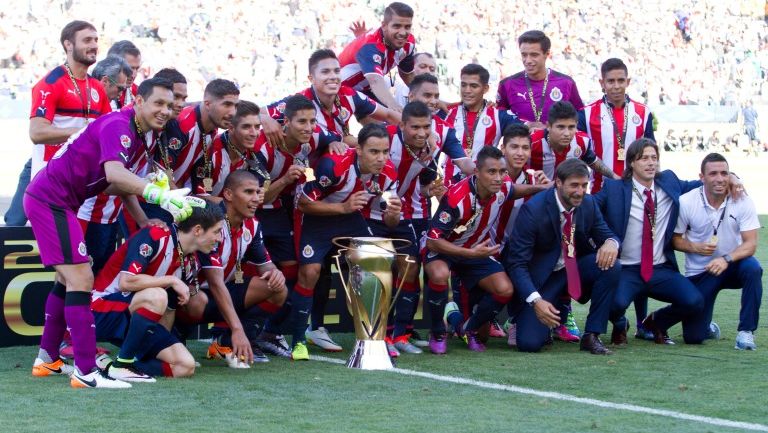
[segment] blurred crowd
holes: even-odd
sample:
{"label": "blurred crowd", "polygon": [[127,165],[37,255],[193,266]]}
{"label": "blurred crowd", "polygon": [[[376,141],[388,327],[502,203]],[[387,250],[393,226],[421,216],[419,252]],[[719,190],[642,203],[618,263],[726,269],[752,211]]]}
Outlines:
{"label": "blurred crowd", "polygon": [[[750,0],[718,1],[612,1],[542,0],[532,9],[513,2],[450,0],[439,2],[415,0],[408,2],[415,8],[414,31],[418,50],[432,52],[437,58],[444,96],[458,94],[458,70],[469,61],[482,64],[492,71],[492,84],[521,69],[515,38],[526,29],[542,29],[553,41],[551,66],[574,77],[586,102],[601,95],[597,81],[600,63],[609,57],[620,57],[628,64],[633,81],[629,94],[654,106],[660,104],[737,105],[749,99],[759,100],[765,94],[768,65],[768,30],[765,19],[765,1]],[[190,80],[190,101],[200,97],[206,81],[219,77],[231,79],[241,86],[242,94],[264,104],[306,85],[306,58],[312,50],[323,46],[338,51],[353,37],[349,27],[353,20],[363,19],[369,28],[377,26],[386,1],[368,0],[302,1],[298,0],[262,1],[231,0],[227,2],[122,0],[101,3],[78,0],[31,0],[0,3],[0,98],[27,98],[33,83],[65,58],[58,40],[60,30],[69,20],[82,19],[93,23],[100,30],[101,55],[115,40],[130,39],[142,50],[142,75],[148,76],[164,66],[175,66]]]}

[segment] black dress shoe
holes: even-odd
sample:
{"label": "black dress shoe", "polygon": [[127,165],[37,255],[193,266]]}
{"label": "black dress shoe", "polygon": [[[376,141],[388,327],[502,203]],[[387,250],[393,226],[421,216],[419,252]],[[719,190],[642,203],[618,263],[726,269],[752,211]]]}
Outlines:
{"label": "black dress shoe", "polygon": [[606,348],[601,341],[596,333],[586,333],[582,335],[580,345],[580,350],[584,351],[588,351],[592,354],[601,355],[611,355],[613,352]]}
{"label": "black dress shoe", "polygon": [[655,322],[654,317],[653,319],[654,314],[652,313],[645,318],[642,323],[643,328],[652,332],[654,336],[654,340],[656,344],[674,345],[675,343],[668,335],[666,331],[661,329]]}

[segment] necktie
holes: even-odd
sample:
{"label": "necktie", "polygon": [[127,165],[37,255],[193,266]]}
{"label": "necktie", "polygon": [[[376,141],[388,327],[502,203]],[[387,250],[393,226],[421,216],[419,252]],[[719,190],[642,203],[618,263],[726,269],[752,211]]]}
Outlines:
{"label": "necktie", "polygon": [[643,281],[648,282],[652,276],[653,272],[653,229],[651,219],[655,220],[655,205],[650,189],[645,189],[644,193],[646,198],[644,206],[644,213],[641,248],[640,274]]}
{"label": "necktie", "polygon": [[563,212],[565,223],[563,227],[562,242],[562,251],[566,272],[568,292],[572,299],[578,300],[581,295],[581,288],[579,272],[575,252],[575,235],[572,234],[573,224],[572,218],[574,212]]}

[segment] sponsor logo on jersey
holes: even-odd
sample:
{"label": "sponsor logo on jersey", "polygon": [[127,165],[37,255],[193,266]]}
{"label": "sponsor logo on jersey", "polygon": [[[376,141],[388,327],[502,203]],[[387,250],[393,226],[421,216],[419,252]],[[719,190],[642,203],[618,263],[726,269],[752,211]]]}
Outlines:
{"label": "sponsor logo on jersey", "polygon": [[128,270],[132,273],[137,274],[141,272],[143,268],[143,267],[139,262],[133,261],[129,266]]}
{"label": "sponsor logo on jersey", "polygon": [[151,256],[153,252],[153,250],[151,246],[145,243],[144,243],[140,245],[139,249],[139,253],[141,256],[146,258]]}
{"label": "sponsor logo on jersey", "polygon": [[323,175],[322,177],[321,175],[318,181],[319,183],[322,187],[328,187],[332,182],[328,177]]}
{"label": "sponsor logo on jersey", "polygon": [[168,147],[171,149],[175,150],[179,150],[181,147],[181,141],[177,138],[174,137],[169,140]]}
{"label": "sponsor logo on jersey", "polygon": [[124,134],[120,136],[120,142],[122,146],[126,149],[130,148],[131,144],[131,140],[129,136]]}
{"label": "sponsor logo on jersey", "polygon": [[438,218],[441,223],[446,224],[450,222],[452,218],[451,219],[451,215],[448,212],[444,211],[442,211],[439,215],[439,217]]}

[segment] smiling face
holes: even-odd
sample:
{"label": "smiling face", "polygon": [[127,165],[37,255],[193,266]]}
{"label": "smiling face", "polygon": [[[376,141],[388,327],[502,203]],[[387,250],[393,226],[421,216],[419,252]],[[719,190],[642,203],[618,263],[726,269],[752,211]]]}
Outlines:
{"label": "smiling face", "polygon": [[260,185],[254,177],[253,179],[245,179],[233,188],[226,188],[222,193],[227,205],[227,213],[232,212],[244,219],[253,217],[261,204]]}
{"label": "smiling face", "polygon": [[150,129],[157,131],[162,130],[171,116],[173,104],[173,94],[171,90],[159,86],[155,86],[150,95],[146,100],[140,95],[136,96],[135,106],[135,110],[142,123]]}
{"label": "smiling face", "polygon": [[261,122],[258,115],[254,114],[240,118],[230,131],[233,142],[247,150],[252,150],[260,133],[261,127]]}
{"label": "smiling face", "polygon": [[409,102],[417,101],[422,102],[428,106],[433,114],[439,109],[439,100],[440,94],[438,85],[433,83],[423,82],[416,90],[409,93]]}
{"label": "smiling face", "polygon": [[173,93],[174,99],[172,119],[176,119],[184,107],[188,96],[187,87],[187,83],[173,83]]}
{"label": "smiling face", "polygon": [[525,42],[519,45],[521,57],[525,71],[528,75],[537,77],[543,75],[546,69],[546,61],[548,53],[543,51],[540,43],[529,43]]}
{"label": "smiling face", "polygon": [[720,198],[725,196],[728,193],[730,173],[728,163],[723,161],[713,161],[705,163],[704,172],[700,174],[700,179],[704,184],[705,189],[708,193]]}
{"label": "smiling face", "polygon": [[67,53],[71,57],[73,61],[89,66],[95,63],[98,53],[98,35],[95,30],[86,28],[75,33],[74,37],[74,41],[64,41],[65,49]]}
{"label": "smiling face", "polygon": [[239,95],[225,95],[221,98],[216,98],[212,97],[203,101],[208,111],[210,120],[217,128],[228,129],[231,127],[231,121],[236,111],[236,105],[239,100]]}
{"label": "smiling face", "polygon": [[658,155],[655,148],[651,146],[647,146],[643,148],[642,154],[638,155],[630,164],[632,171],[633,177],[640,182],[644,184],[650,183],[655,177],[658,170]]}
{"label": "smiling face", "polygon": [[504,154],[507,165],[510,170],[518,171],[523,169],[525,165],[530,158],[531,154],[531,142],[530,137],[510,137],[505,143],[502,150]]}
{"label": "smiling face", "polygon": [[299,143],[305,143],[309,142],[316,127],[316,111],[313,109],[298,110],[291,119],[286,118],[285,125],[285,134]]}
{"label": "smiling face", "polygon": [[573,175],[568,177],[563,181],[558,178],[555,182],[559,199],[566,209],[570,209],[574,207],[578,207],[582,202],[587,190],[589,182],[589,176]]}
{"label": "smiling face", "polygon": [[421,149],[426,146],[428,137],[430,136],[431,131],[432,119],[428,117],[410,117],[407,121],[401,122],[400,127],[403,135],[403,139],[406,144],[417,149]]}
{"label": "smiling face", "polygon": [[337,95],[341,84],[341,78],[340,65],[338,59],[328,58],[322,60],[317,63],[308,78],[313,87],[318,94],[325,95]]}
{"label": "smiling face", "polygon": [[403,17],[393,14],[391,19],[382,23],[382,30],[385,44],[392,48],[397,49],[402,48],[406,43],[411,32],[412,22],[412,17]]}
{"label": "smiling face", "polygon": [[489,85],[481,82],[479,75],[461,75],[460,80],[460,89],[462,103],[468,107],[474,107],[482,103],[484,95],[489,90]]}
{"label": "smiling face", "polygon": [[504,159],[486,158],[482,165],[475,168],[475,173],[477,181],[478,191],[482,189],[492,194],[498,193],[501,189],[504,178],[507,176],[508,171]]}
{"label": "smiling face", "polygon": [[626,90],[630,83],[627,73],[622,69],[615,69],[607,72],[599,81],[608,101],[615,106],[623,105],[625,100]]}

